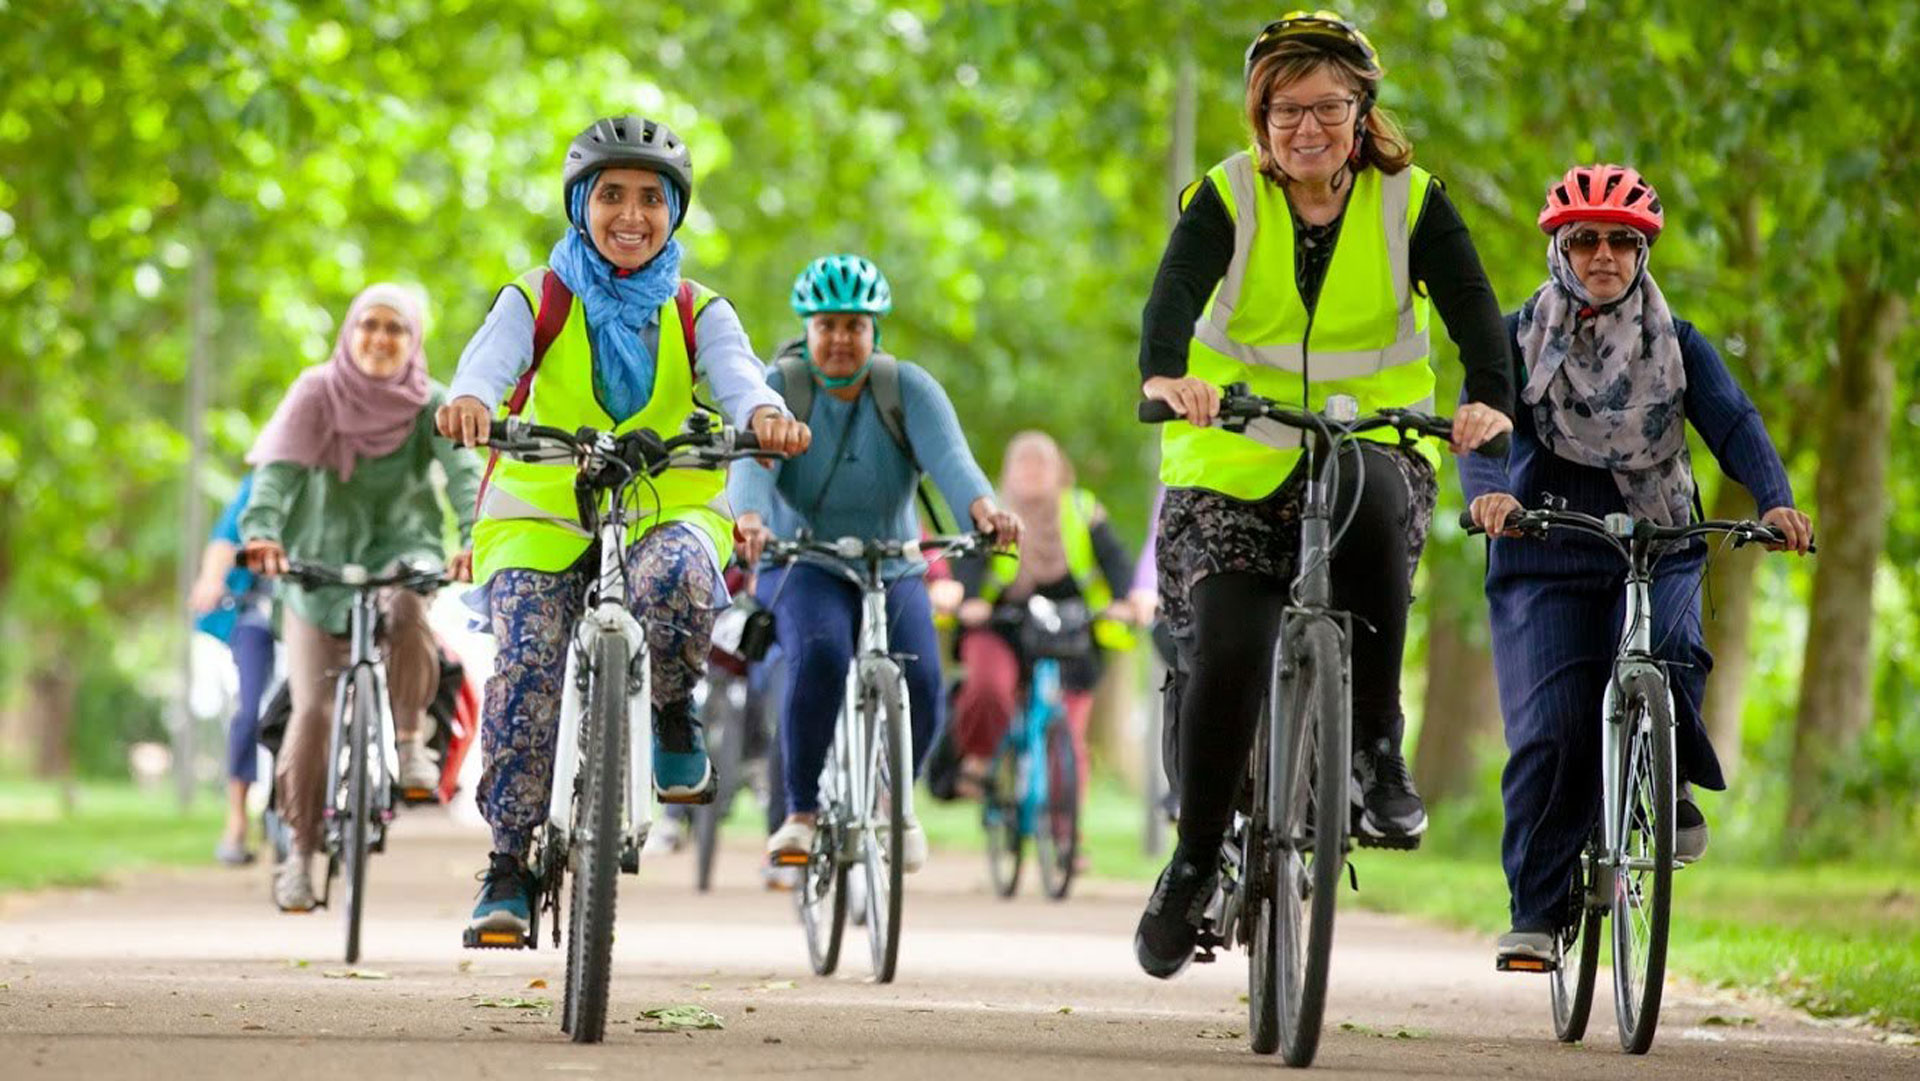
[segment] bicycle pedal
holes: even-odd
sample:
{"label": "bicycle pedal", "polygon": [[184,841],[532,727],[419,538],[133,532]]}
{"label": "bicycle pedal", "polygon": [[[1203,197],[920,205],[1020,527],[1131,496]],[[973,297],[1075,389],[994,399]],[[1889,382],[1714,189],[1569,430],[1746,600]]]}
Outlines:
{"label": "bicycle pedal", "polygon": [[508,930],[477,930],[473,928],[468,928],[463,931],[463,947],[471,949],[536,949],[537,943],[532,933],[523,934],[519,932]]}
{"label": "bicycle pedal", "polygon": [[1353,840],[1358,847],[1398,851],[1413,851],[1419,849],[1422,839],[1420,835],[1408,836],[1379,836],[1357,831],[1353,834]]}
{"label": "bicycle pedal", "polygon": [[401,789],[401,798],[404,803],[410,806],[415,806],[429,804],[436,804],[440,802],[437,791],[429,788]]}
{"label": "bicycle pedal", "polygon": [[1554,961],[1530,957],[1496,957],[1496,971],[1507,972],[1540,973],[1551,973],[1558,968]]}
{"label": "bicycle pedal", "polygon": [[620,856],[619,865],[621,873],[631,875],[637,875],[640,867],[640,854],[638,849],[623,849]]}
{"label": "bicycle pedal", "polygon": [[660,803],[672,805],[707,805],[714,802],[718,794],[717,787],[711,785],[705,789],[695,792],[668,792],[656,788],[656,797]]}
{"label": "bicycle pedal", "polygon": [[1201,948],[1196,951],[1193,960],[1194,963],[1205,964],[1215,963],[1217,959],[1215,952],[1209,948]]}
{"label": "bicycle pedal", "polygon": [[769,856],[768,862],[771,867],[806,867],[810,862],[810,854],[802,852],[778,852]]}

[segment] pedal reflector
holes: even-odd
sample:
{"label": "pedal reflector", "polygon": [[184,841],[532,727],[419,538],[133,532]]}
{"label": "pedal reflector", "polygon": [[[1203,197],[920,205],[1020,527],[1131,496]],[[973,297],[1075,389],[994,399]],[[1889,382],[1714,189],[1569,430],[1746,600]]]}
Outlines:
{"label": "pedal reflector", "polygon": [[793,852],[780,852],[772,855],[769,861],[771,865],[779,867],[806,867],[810,861],[809,853]]}
{"label": "pedal reflector", "polygon": [[1553,971],[1555,967],[1552,962],[1535,958],[1521,957],[1499,958],[1496,966],[1499,971],[1511,971],[1541,973],[1545,973]]}

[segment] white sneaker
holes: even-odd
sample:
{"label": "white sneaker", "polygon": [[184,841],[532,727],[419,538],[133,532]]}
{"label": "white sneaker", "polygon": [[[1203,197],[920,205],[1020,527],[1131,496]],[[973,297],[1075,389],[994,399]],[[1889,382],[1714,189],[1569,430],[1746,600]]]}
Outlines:
{"label": "white sneaker", "polygon": [[314,893],[310,868],[311,857],[294,854],[277,866],[273,884],[273,898],[276,905],[282,912],[308,912],[317,907],[317,899]]}
{"label": "white sneaker", "polygon": [[403,792],[434,791],[439,787],[440,777],[437,764],[425,746],[416,742],[402,741],[397,748],[398,759],[396,774],[397,783]]}
{"label": "white sneaker", "polygon": [[902,854],[903,870],[908,873],[913,873],[923,869],[928,857],[928,843],[924,830],[916,819],[908,819],[902,838]]}
{"label": "white sneaker", "polygon": [[766,849],[770,862],[780,864],[791,860],[802,862],[811,854],[816,831],[812,823],[790,819],[770,836],[766,844]]}
{"label": "white sneaker", "polygon": [[675,815],[663,814],[654,821],[642,850],[643,855],[663,855],[677,853],[683,848],[687,830],[685,823]]}

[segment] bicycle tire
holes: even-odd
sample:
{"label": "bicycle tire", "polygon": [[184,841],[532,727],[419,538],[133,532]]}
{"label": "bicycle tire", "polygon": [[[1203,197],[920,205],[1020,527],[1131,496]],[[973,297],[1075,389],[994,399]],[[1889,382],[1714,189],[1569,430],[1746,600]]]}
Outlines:
{"label": "bicycle tire", "polygon": [[596,1043],[603,1040],[607,1013],[621,843],[621,813],[627,769],[626,742],[630,724],[627,679],[630,658],[627,641],[615,635],[602,635],[595,644],[593,665],[589,676],[588,709],[582,714],[583,738],[580,775],[584,778],[579,805],[585,817],[576,817],[570,853],[573,857],[574,922],[569,934],[568,991],[571,1003],[569,1035],[575,1043]]}
{"label": "bicycle tire", "polygon": [[1674,733],[1668,686],[1654,672],[1642,671],[1630,675],[1622,687],[1626,731],[1622,769],[1625,806],[1609,810],[1620,815],[1622,850],[1617,857],[1650,860],[1652,866],[1639,870],[1616,864],[1612,905],[1613,964],[1616,1014],[1621,1047],[1629,1054],[1645,1054],[1653,1043],[1659,1020],[1670,919],[1674,845],[1675,784]]}
{"label": "bicycle tire", "polygon": [[985,777],[982,798],[982,823],[985,834],[990,879],[997,896],[1004,899],[1012,898],[1018,891],[1024,855],[1024,832],[1021,821],[1023,794],[1021,758],[1012,740],[1006,740],[991,761]]}
{"label": "bicycle tire", "polygon": [[[1289,823],[1274,857],[1278,870],[1274,895],[1279,914],[1273,943],[1280,1053],[1289,1066],[1306,1067],[1314,1060],[1320,1038],[1330,966],[1335,910],[1346,854],[1351,756],[1350,696],[1342,635],[1334,624],[1323,619],[1307,619],[1276,643],[1274,688],[1269,709],[1286,710],[1269,718],[1274,733],[1297,731],[1300,737],[1286,744],[1293,751],[1277,760],[1288,767],[1274,783],[1271,804],[1277,809],[1291,802],[1288,814],[1274,814],[1274,821]],[[1309,802],[1314,810],[1311,834],[1303,831]],[[1296,786],[1311,777],[1311,791],[1300,794]],[[1284,663],[1291,650],[1294,668]]]}
{"label": "bicycle tire", "polygon": [[735,676],[716,676],[710,674],[707,699],[708,715],[715,723],[708,726],[709,754],[716,777],[717,797],[710,803],[693,807],[693,818],[696,850],[695,887],[702,894],[710,891],[722,825],[740,788],[744,763],[745,711],[736,707],[729,697]]}
{"label": "bicycle tire", "polygon": [[848,913],[847,884],[851,868],[839,859],[841,830],[837,816],[823,808],[816,831],[814,845],[802,882],[794,891],[795,902],[807,939],[810,966],[817,976],[830,976],[837,970]]}
{"label": "bicycle tire", "polygon": [[343,874],[347,891],[345,910],[346,934],[345,961],[352,965],[360,960],[367,866],[371,844],[372,791],[369,775],[376,704],[370,670],[362,668],[355,670],[349,685],[352,700],[348,708],[349,730],[347,734],[349,811],[346,834],[343,838]]}
{"label": "bicycle tire", "polygon": [[1279,1048],[1279,1024],[1274,947],[1278,912],[1274,897],[1275,867],[1267,789],[1269,737],[1264,723],[1257,729],[1251,761],[1259,764],[1254,771],[1254,801],[1243,831],[1241,901],[1245,929],[1241,935],[1249,954],[1247,995],[1250,1047],[1256,1054],[1271,1055]]}
{"label": "bicycle tire", "polygon": [[1590,842],[1582,869],[1575,872],[1572,885],[1570,926],[1558,932],[1556,947],[1559,953],[1555,969],[1550,975],[1550,1005],[1556,1040],[1566,1043],[1578,1042],[1583,1038],[1588,1024],[1596,981],[1603,909],[1592,904],[1599,846]]}
{"label": "bicycle tire", "polygon": [[1070,728],[1063,710],[1057,709],[1043,736],[1042,762],[1037,764],[1046,778],[1046,797],[1034,826],[1035,855],[1044,892],[1051,900],[1064,900],[1071,890],[1078,853],[1079,803],[1078,762]]}
{"label": "bicycle tire", "polygon": [[[869,725],[872,768],[876,772],[867,819],[869,826],[864,832],[867,925],[874,981],[884,984],[893,981],[897,968],[904,900],[904,859],[905,809],[912,782],[910,738],[907,731],[904,681],[895,670],[891,678],[870,676],[862,694],[862,722]],[[885,795],[885,835],[870,826],[883,814],[879,802]]]}

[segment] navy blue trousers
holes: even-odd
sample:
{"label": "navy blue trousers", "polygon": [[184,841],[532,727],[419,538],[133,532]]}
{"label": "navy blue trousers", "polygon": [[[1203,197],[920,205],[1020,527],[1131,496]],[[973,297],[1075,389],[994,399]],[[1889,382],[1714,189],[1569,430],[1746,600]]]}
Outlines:
{"label": "navy blue trousers", "polygon": [[[1556,576],[1534,574],[1489,578],[1486,588],[1492,614],[1493,654],[1510,756],[1501,778],[1504,808],[1503,865],[1508,883],[1513,924],[1519,930],[1546,930],[1560,926],[1581,847],[1597,820],[1601,790],[1600,739],[1603,697],[1620,637],[1624,615],[1624,573],[1581,573]],[[1696,557],[1660,568],[1651,590],[1654,611],[1651,636],[1657,656],[1666,661],[1674,697],[1678,778],[1708,789],[1724,789],[1724,780],[1701,718],[1700,706],[1712,660],[1704,645],[1698,593],[1702,564]]]}
{"label": "navy blue trousers", "polygon": [[271,627],[243,619],[236,623],[229,639],[229,647],[239,676],[237,708],[228,728],[227,776],[230,780],[251,784],[257,780],[259,721],[265,693],[271,680],[277,644]]}
{"label": "navy blue trousers", "polygon": [[[861,613],[861,592],[852,581],[826,569],[797,562],[790,569],[762,574],[758,589],[759,600],[775,609],[777,642],[787,661],[787,684],[780,726],[780,745],[789,813],[811,813],[817,810],[819,778],[831,746],[845,692],[845,678],[855,649]],[[905,666],[911,718],[912,756],[916,772],[930,745],[943,704],[937,640],[924,579],[913,575],[891,583],[887,608],[891,650],[913,656]]]}

